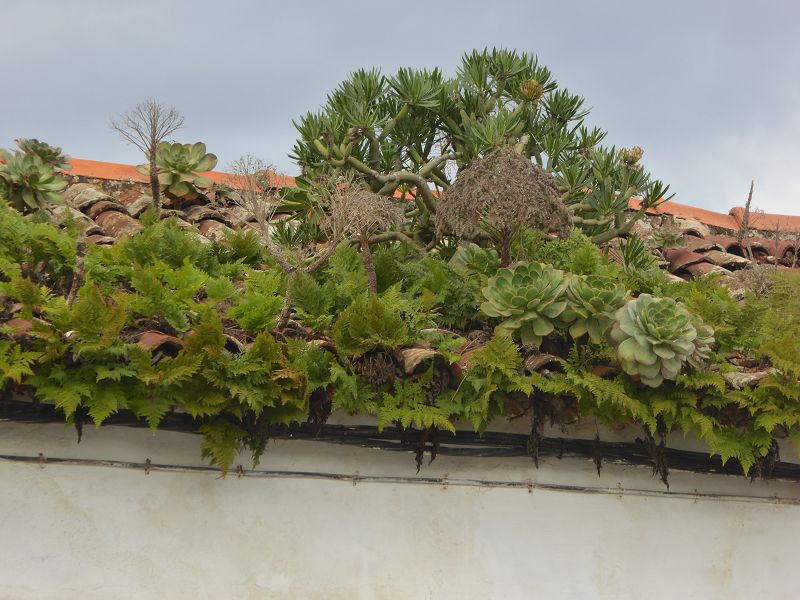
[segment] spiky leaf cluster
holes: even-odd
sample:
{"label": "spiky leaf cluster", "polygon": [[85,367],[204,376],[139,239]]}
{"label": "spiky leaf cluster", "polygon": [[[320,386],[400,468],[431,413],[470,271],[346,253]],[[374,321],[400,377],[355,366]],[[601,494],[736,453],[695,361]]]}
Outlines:
{"label": "spiky leaf cluster", "polygon": [[[217,157],[213,154],[207,153],[205,144],[201,142],[190,144],[163,142],[157,146],[156,165],[159,171],[158,176],[159,182],[165,191],[178,198],[187,199],[194,199],[200,194],[200,190],[210,188],[214,181],[198,173],[211,171],[217,165]],[[149,175],[150,171],[150,165],[142,165],[136,168],[144,174]]]}
{"label": "spiky leaf cluster", "polygon": [[21,151],[26,154],[39,157],[44,163],[52,165],[56,170],[69,170],[72,168],[68,161],[69,157],[65,154],[60,147],[55,147],[36,139],[21,139],[15,140]]}
{"label": "spiky leaf cluster", "polygon": [[[568,205],[575,224],[601,242],[626,234],[645,210],[667,198],[668,187],[653,179],[640,164],[641,149],[619,151],[601,146],[606,132],[584,125],[588,111],[582,98],[559,86],[551,72],[532,54],[494,48],[465,53],[454,77],[447,78],[440,69],[402,69],[390,77],[375,69],[355,71],[327,96],[327,102],[318,112],[307,114],[294,123],[300,135],[292,151],[305,176],[338,173],[364,180],[374,192],[389,196],[398,193],[415,201],[419,210],[409,224],[430,234],[432,213],[437,211],[438,197],[432,188],[445,191],[467,173],[469,165],[500,148],[514,147],[524,159],[556,178],[559,199]],[[642,199],[642,211],[630,215],[629,200],[635,196]],[[502,181],[488,181],[478,194],[492,194]],[[478,218],[488,216],[477,210]]]}
{"label": "spiky leaf cluster", "polygon": [[22,152],[3,153],[0,159],[0,198],[6,199],[13,207],[21,212],[26,212],[44,208],[51,204],[62,202],[61,192],[66,186],[66,181],[56,174],[53,165],[43,161],[40,157]]}

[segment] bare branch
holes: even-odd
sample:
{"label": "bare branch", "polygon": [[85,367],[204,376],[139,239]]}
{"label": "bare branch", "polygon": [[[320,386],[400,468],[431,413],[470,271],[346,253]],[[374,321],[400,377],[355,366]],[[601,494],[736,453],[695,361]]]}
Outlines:
{"label": "bare branch", "polygon": [[159,144],[184,125],[184,117],[173,108],[166,108],[153,99],[147,99],[109,122],[110,127],[125,141],[142,151],[149,163],[151,190],[155,205],[160,211],[160,186],[158,180],[158,169],[156,163],[156,151]]}

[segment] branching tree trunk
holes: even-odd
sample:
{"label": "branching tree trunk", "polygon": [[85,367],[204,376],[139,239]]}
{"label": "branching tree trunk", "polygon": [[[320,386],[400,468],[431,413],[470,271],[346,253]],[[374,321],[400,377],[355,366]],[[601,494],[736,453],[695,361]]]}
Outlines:
{"label": "branching tree trunk", "polygon": [[377,294],[377,279],[374,262],[370,247],[370,239],[368,231],[364,229],[359,236],[360,238],[361,254],[367,277],[369,293],[372,294]]}
{"label": "branching tree trunk", "polygon": [[110,122],[110,127],[119,134],[122,139],[140,149],[147,159],[150,169],[150,183],[154,206],[160,215],[161,208],[161,195],[158,169],[156,160],[158,145],[184,125],[184,117],[173,108],[166,108],[153,99],[148,99],[138,104],[130,110]]}

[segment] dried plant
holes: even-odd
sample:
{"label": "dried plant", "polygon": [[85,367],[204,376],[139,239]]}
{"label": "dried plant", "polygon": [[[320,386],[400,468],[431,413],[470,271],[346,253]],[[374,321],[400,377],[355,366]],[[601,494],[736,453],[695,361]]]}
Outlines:
{"label": "dried plant", "polygon": [[399,227],[403,220],[402,207],[390,198],[374,193],[360,187],[353,181],[348,185],[338,185],[330,198],[324,228],[330,230],[331,234],[337,236],[355,237],[360,245],[362,258],[365,268],[371,293],[377,293],[377,279],[370,246],[370,237],[377,233],[391,231]]}
{"label": "dried plant", "polygon": [[467,238],[476,238],[485,230],[496,232],[500,240],[501,262],[504,267],[510,263],[510,251],[512,238],[525,226],[556,233],[562,237],[568,235],[571,225],[570,214],[561,199],[552,175],[512,148],[501,148],[478,160],[460,173],[456,181],[444,192],[436,217],[437,233],[450,233]]}
{"label": "dried plant", "polygon": [[167,108],[153,99],[148,99],[138,104],[133,108],[110,121],[110,126],[122,139],[138,148],[144,153],[148,160],[151,190],[155,207],[160,211],[161,203],[160,183],[158,179],[159,171],[156,161],[158,145],[184,125],[184,117],[173,108]]}
{"label": "dried plant", "polygon": [[[276,171],[262,159],[247,154],[230,164],[230,173],[227,184],[233,189],[225,197],[243,209],[256,223],[266,249],[289,278],[278,328],[285,327],[292,310],[291,283],[298,272],[311,273],[323,266],[330,258],[338,246],[345,238],[344,218],[327,218],[328,225],[324,229],[328,236],[327,246],[320,253],[311,256],[311,262],[303,266],[295,265],[284,249],[275,242],[272,233],[272,222],[278,209],[284,201],[283,194],[272,185],[272,177]],[[337,179],[322,179],[315,182],[309,191],[322,212],[327,215],[335,197],[341,194]]]}

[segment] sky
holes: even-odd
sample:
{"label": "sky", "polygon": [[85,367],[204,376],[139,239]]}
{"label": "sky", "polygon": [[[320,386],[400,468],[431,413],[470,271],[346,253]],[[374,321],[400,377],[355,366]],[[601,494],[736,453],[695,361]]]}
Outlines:
{"label": "sky", "polygon": [[137,150],[121,141],[107,126],[110,118],[149,97],[180,110],[187,124],[175,137],[182,142],[203,141],[219,158],[219,170],[246,153],[258,156],[290,175],[298,171],[288,156],[296,137],[292,120],[323,105],[327,93],[356,68],[375,66],[390,74],[399,67],[439,67],[452,76],[464,51],[495,46],[536,53],[562,86],[585,97],[592,111],[588,121],[609,131],[608,144],[643,147],[645,168],[670,185],[676,201],[723,212],[745,201],[751,179],[755,180],[753,206],[769,212],[800,215],[800,2],[792,0],[548,1],[522,0],[407,2],[362,1],[154,0],[0,0],[0,56],[4,57],[0,93],[0,147],[11,147],[16,137],[34,137],[61,147],[73,157],[136,164],[144,162]]}

